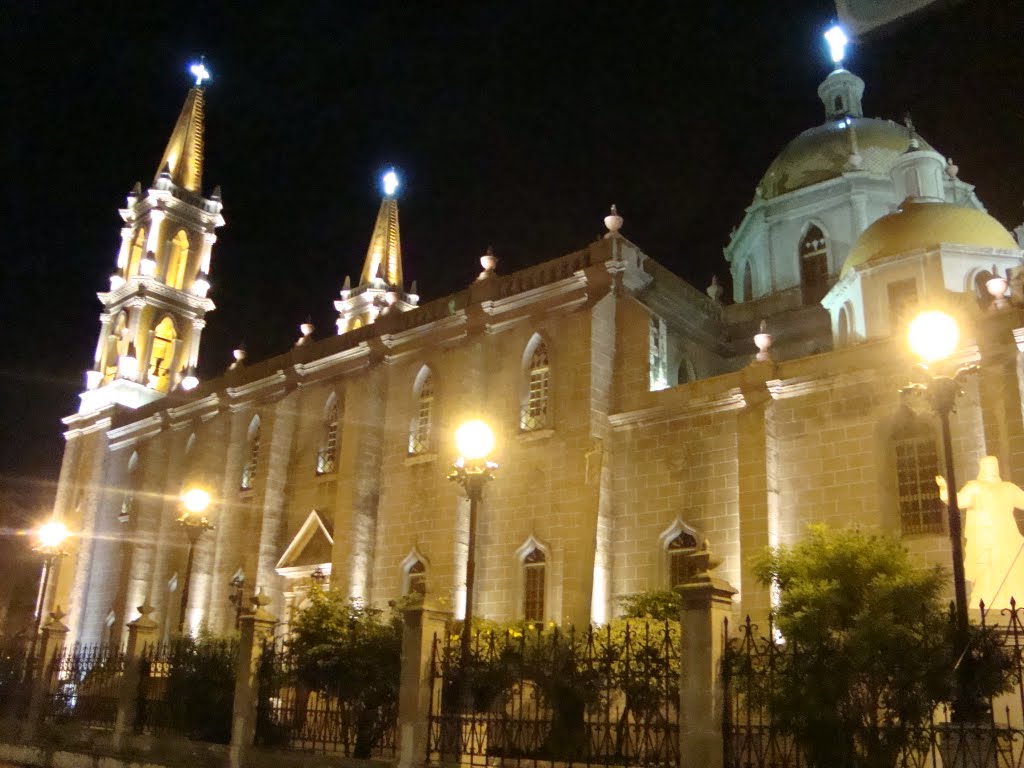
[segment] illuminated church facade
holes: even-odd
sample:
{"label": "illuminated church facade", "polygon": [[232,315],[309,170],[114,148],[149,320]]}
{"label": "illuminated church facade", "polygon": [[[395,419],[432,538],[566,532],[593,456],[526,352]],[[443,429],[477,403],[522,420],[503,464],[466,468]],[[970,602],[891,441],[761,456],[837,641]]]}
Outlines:
{"label": "illuminated church facade", "polygon": [[[46,597],[47,606],[63,605],[74,640],[118,639],[143,602],[153,604],[164,631],[233,630],[239,598],[261,588],[283,621],[315,580],[376,605],[416,592],[464,611],[469,508],[458,487],[445,478],[456,455],[451,433],[465,418],[484,418],[496,431],[499,470],[485,492],[476,542],[475,615],[501,620],[601,622],[615,615],[620,597],[686,580],[691,556],[705,541],[719,563],[717,574],[737,588],[736,611],[763,615],[772,597],[754,578],[749,564],[766,546],[794,542],[808,523],[858,524],[897,535],[924,561],[949,562],[948,532],[934,482],[942,457],[935,420],[925,408],[899,394],[912,366],[902,336],[910,311],[937,304],[959,315],[965,332],[956,359],[980,364],[954,415],[955,457],[963,481],[986,455],[998,456],[1005,478],[1024,481],[1023,324],[1019,286],[1006,284],[1024,255],[1017,240],[984,210],[973,189],[912,126],[862,116],[863,80],[840,67],[818,88],[826,120],[796,137],[771,164],[725,250],[735,292],[727,304],[717,283],[701,291],[671,273],[622,235],[623,219],[612,209],[605,236],[568,254],[508,275],[485,253],[479,278],[459,292],[425,303],[404,283],[396,188],[388,181],[358,284],[341,287],[336,335],[314,340],[310,325],[288,353],[250,364],[242,354],[223,376],[200,383],[195,375],[218,228],[224,224],[220,195],[203,191],[203,87],[191,88],[152,185],[129,194],[114,275],[103,293],[100,334],[79,411],[65,419],[66,446],[54,511],[75,533]],[[196,537],[190,573],[180,497],[191,486],[211,493],[210,528]]]}

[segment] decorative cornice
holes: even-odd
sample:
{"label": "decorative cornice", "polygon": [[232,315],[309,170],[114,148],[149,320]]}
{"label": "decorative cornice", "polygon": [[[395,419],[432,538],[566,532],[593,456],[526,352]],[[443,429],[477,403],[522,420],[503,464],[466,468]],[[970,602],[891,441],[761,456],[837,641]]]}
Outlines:
{"label": "decorative cornice", "polygon": [[114,291],[97,292],[97,296],[109,313],[112,307],[122,303],[143,300],[143,303],[158,306],[163,309],[180,311],[184,309],[200,314],[215,310],[215,304],[211,299],[199,297],[187,291],[171,288],[154,277],[144,277],[135,275]]}
{"label": "decorative cornice", "polygon": [[736,387],[710,398],[695,398],[677,405],[662,405],[640,410],[609,415],[609,423],[615,429],[666,421],[681,418],[689,418],[738,410],[746,406],[747,402],[740,388]]}
{"label": "decorative cornice", "polygon": [[112,428],[107,431],[109,450],[114,451],[134,445],[141,441],[159,434],[163,430],[165,419],[165,414],[161,412],[148,417],[131,422],[123,426]]}
{"label": "decorative cornice", "polygon": [[198,415],[204,420],[215,415],[220,410],[221,399],[216,392],[179,406],[167,408],[168,418],[173,429],[184,425],[192,418]]}
{"label": "decorative cornice", "polygon": [[334,369],[347,364],[360,363],[352,368],[360,368],[368,365],[371,349],[369,344],[363,341],[352,347],[333,354],[304,363],[296,363],[293,368],[300,377],[322,376],[330,373]]}
{"label": "decorative cornice", "polygon": [[255,398],[268,399],[280,396],[286,392],[287,376],[283,370],[278,370],[272,374],[252,382],[235,387],[226,387],[227,396],[234,402],[228,402],[228,407],[231,412],[235,412],[245,409]]}
{"label": "decorative cornice", "polygon": [[567,294],[576,290],[585,290],[587,285],[586,275],[582,272],[578,272],[569,277],[520,292],[504,298],[483,302],[481,306],[484,312],[490,315],[496,315],[518,310],[525,306]]}

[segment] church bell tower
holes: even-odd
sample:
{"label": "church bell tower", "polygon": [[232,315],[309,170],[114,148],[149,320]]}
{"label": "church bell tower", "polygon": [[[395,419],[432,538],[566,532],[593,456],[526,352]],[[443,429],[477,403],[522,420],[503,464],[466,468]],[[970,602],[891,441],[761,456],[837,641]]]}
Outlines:
{"label": "church bell tower", "polygon": [[81,395],[81,414],[113,404],[136,408],[179,388],[192,389],[198,382],[195,371],[205,314],[216,307],[208,297],[210,260],[216,229],[224,224],[219,187],[207,199],[202,193],[205,81],[210,76],[202,63],[191,66],[196,83],[189,91],[150,188],[144,191],[137,182],[120,214],[125,224],[121,231],[121,242],[109,290],[97,294],[103,306],[93,368],[86,373],[86,391]]}

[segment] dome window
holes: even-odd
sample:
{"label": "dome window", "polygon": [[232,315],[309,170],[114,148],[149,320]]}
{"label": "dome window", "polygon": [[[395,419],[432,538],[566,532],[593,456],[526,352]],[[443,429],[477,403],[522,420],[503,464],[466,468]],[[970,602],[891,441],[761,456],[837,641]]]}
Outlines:
{"label": "dome window", "polygon": [[803,301],[805,305],[818,304],[828,291],[828,252],[826,236],[817,225],[811,225],[807,230],[799,245],[801,281],[803,293]]}

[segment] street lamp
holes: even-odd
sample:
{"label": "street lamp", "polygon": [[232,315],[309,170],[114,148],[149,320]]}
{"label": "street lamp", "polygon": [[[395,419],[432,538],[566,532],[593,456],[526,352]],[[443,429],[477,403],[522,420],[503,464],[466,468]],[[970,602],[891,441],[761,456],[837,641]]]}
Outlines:
{"label": "street lamp", "polygon": [[178,632],[183,633],[186,612],[188,603],[195,545],[200,537],[205,531],[213,529],[204,513],[209,506],[211,499],[210,494],[202,488],[193,487],[185,491],[181,498],[182,512],[176,521],[184,528],[188,542],[187,559],[179,613]]}
{"label": "street lamp", "polygon": [[[961,515],[957,498],[957,489],[949,417],[954,409],[957,395],[961,393],[961,383],[967,375],[976,372],[978,366],[970,365],[961,367],[952,375],[932,373],[929,368],[949,357],[956,348],[959,341],[959,329],[955,320],[949,315],[939,311],[925,311],[916,316],[910,324],[908,331],[909,344],[914,353],[922,359],[922,364],[916,368],[917,378],[901,391],[925,395],[941,424],[947,491],[947,518],[952,557],[957,633],[962,645],[966,647],[968,636],[968,608],[965,579]],[[957,698],[962,710],[969,708],[964,677],[967,666],[961,663],[958,668],[959,688]]]}
{"label": "street lamp", "polygon": [[40,526],[35,532],[36,543],[32,550],[42,555],[42,568],[40,578],[40,585],[35,606],[33,636],[30,652],[30,659],[34,660],[35,650],[45,606],[46,596],[53,567],[56,560],[67,553],[62,549],[64,543],[71,533],[62,521],[52,519]]}
{"label": "street lamp", "polygon": [[470,653],[471,627],[473,615],[473,600],[475,577],[475,546],[478,511],[484,487],[493,477],[498,465],[486,459],[495,446],[495,438],[492,429],[484,422],[478,419],[465,422],[456,429],[455,440],[459,455],[447,478],[461,485],[470,502],[470,515],[467,547],[465,608],[460,643],[460,667],[465,672]]}

